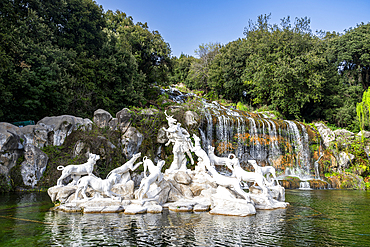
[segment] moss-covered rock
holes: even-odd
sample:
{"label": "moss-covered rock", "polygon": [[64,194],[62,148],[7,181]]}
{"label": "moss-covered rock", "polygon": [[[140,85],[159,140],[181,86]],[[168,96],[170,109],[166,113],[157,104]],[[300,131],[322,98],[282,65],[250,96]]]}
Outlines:
{"label": "moss-covered rock", "polygon": [[336,173],[328,175],[326,175],[326,178],[330,184],[332,188],[337,189],[365,189],[365,183],[363,178],[362,177],[352,173],[346,172],[342,172],[344,173]]}

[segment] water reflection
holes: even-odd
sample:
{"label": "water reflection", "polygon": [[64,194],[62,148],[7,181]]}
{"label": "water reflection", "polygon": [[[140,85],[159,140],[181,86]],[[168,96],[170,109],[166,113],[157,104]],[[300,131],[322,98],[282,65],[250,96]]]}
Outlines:
{"label": "water reflection", "polygon": [[48,212],[45,216],[45,221],[51,224],[45,228],[44,233],[51,232],[51,243],[58,245],[74,245],[78,246],[82,245],[86,246],[91,245],[134,245],[147,246],[164,244],[173,246],[194,245],[220,246],[241,245],[248,243],[252,244],[271,245],[276,243],[276,240],[281,238],[283,234],[284,222],[286,215],[286,208],[281,210],[265,211],[260,211],[257,215],[245,218],[225,216],[214,216],[207,213],[177,213],[169,211],[165,211],[161,214],[126,215],[122,214],[82,214],[58,212]]}
{"label": "water reflection", "polygon": [[127,215],[122,214],[87,214],[56,212],[48,210],[52,205],[48,196],[40,193],[14,194],[0,195],[0,240],[1,246],[156,246],[162,245],[177,246],[276,246],[368,246],[370,239],[369,217],[370,193],[358,191],[333,191],[329,190],[317,191],[288,190],[286,199],[292,204],[286,209],[263,211],[258,211],[255,216],[243,217],[218,216],[207,213],[177,213],[169,211],[165,211],[161,214]]}

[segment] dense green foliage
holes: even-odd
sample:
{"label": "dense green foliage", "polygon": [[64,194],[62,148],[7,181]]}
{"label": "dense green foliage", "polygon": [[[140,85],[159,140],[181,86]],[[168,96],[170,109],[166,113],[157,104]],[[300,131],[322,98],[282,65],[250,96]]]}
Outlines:
{"label": "dense green foliage", "polygon": [[[182,54],[179,58],[170,56],[171,50],[158,31],[150,31],[147,23],[134,23],[133,18],[120,11],[105,11],[92,0],[55,0],[51,1],[31,0],[5,0],[0,2],[0,117],[2,121],[12,122],[32,119],[36,121],[46,116],[68,114],[84,117],[91,117],[92,112],[99,108],[105,109],[113,114],[125,107],[155,105],[156,100],[149,99],[154,85],[163,85],[183,83],[187,88],[204,92],[211,99],[229,100],[235,105],[239,102],[252,109],[262,108],[279,112],[286,118],[309,121],[323,120],[340,127],[346,127],[354,131],[360,130],[359,120],[356,116],[356,104],[360,102],[364,91],[368,88],[370,81],[370,24],[362,23],[355,28],[349,28],[344,34],[325,32],[312,33],[309,18],[296,18],[292,24],[289,17],[282,19],[280,24],[269,24],[270,15],[260,15],[256,22],[250,21],[244,31],[245,37],[225,44],[211,43],[201,44],[195,52],[197,57]],[[369,125],[360,126],[367,129]]]}
{"label": "dense green foliage", "polygon": [[15,1],[5,0],[0,2],[0,96],[1,100],[0,115],[1,120],[9,122],[32,119],[36,121],[45,116],[68,114],[86,117],[90,117],[93,111],[102,108],[114,113],[126,106],[145,104],[145,95],[152,83],[162,84],[167,82],[167,77],[170,66],[170,48],[157,31],[150,31],[147,24],[138,23],[134,24],[132,17],[118,11],[114,13],[110,11],[104,13],[102,7],[97,5],[95,1],[89,0],[44,1],[38,0]]}
{"label": "dense green foliage", "polygon": [[[235,103],[240,102],[255,108],[263,107],[281,112],[286,118],[310,121],[317,120],[325,120],[340,127],[346,127],[355,131],[359,130],[358,120],[356,116],[356,105],[361,99],[363,90],[367,89],[369,81],[369,70],[370,24],[362,24],[353,29],[349,29],[345,34],[318,32],[314,34],[310,28],[310,21],[307,17],[303,18],[296,18],[293,25],[288,17],[282,19],[279,25],[269,23],[270,15],[260,15],[256,22],[250,21],[244,32],[245,37],[229,43],[220,47],[216,47],[212,44],[199,46],[199,50],[206,50],[197,58],[182,56],[174,61],[174,83],[182,82],[190,88],[209,92],[219,98],[230,100]],[[177,68],[181,65],[181,77]],[[189,63],[188,70],[184,67],[185,63]],[[198,78],[192,80],[195,74]]]}

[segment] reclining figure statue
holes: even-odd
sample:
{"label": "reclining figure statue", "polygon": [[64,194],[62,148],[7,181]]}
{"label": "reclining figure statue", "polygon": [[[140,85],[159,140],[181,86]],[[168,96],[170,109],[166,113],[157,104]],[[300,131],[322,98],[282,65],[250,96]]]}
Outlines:
{"label": "reclining figure statue", "polygon": [[89,153],[89,157],[87,162],[83,164],[77,165],[69,165],[65,167],[63,166],[59,166],[58,165],[57,170],[62,170],[62,174],[58,180],[57,181],[57,186],[61,187],[62,185],[63,187],[63,179],[67,178],[70,174],[73,180],[69,185],[76,185],[81,176],[83,175],[96,176],[92,173],[93,171],[94,166],[96,163],[96,161],[100,159],[100,156],[95,154]]}
{"label": "reclining figure statue", "polygon": [[120,175],[113,173],[106,179],[102,179],[95,176],[85,176],[79,179],[77,183],[77,188],[75,198],[76,201],[80,198],[78,196],[80,191],[84,199],[88,199],[86,192],[87,188],[90,187],[94,190],[95,193],[103,193],[109,197],[113,199],[114,199],[114,196],[120,198],[120,195],[112,192],[111,190],[113,186],[120,177]]}

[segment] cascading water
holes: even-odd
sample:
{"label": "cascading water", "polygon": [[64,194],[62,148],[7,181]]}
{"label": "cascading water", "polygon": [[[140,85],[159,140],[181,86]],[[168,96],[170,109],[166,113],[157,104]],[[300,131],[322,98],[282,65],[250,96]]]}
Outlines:
{"label": "cascading water", "polygon": [[277,170],[280,175],[298,176],[302,179],[308,179],[316,177],[318,173],[317,168],[312,165],[309,144],[309,136],[305,125],[296,121],[282,120],[267,118],[262,114],[256,113],[250,113],[242,111],[230,109],[215,102],[204,102],[204,109],[205,119],[204,124],[200,127],[203,149],[208,151],[208,145],[216,146],[216,151],[219,156],[226,156],[232,152],[243,162],[247,162],[248,159],[253,159],[265,165],[273,165]]}

